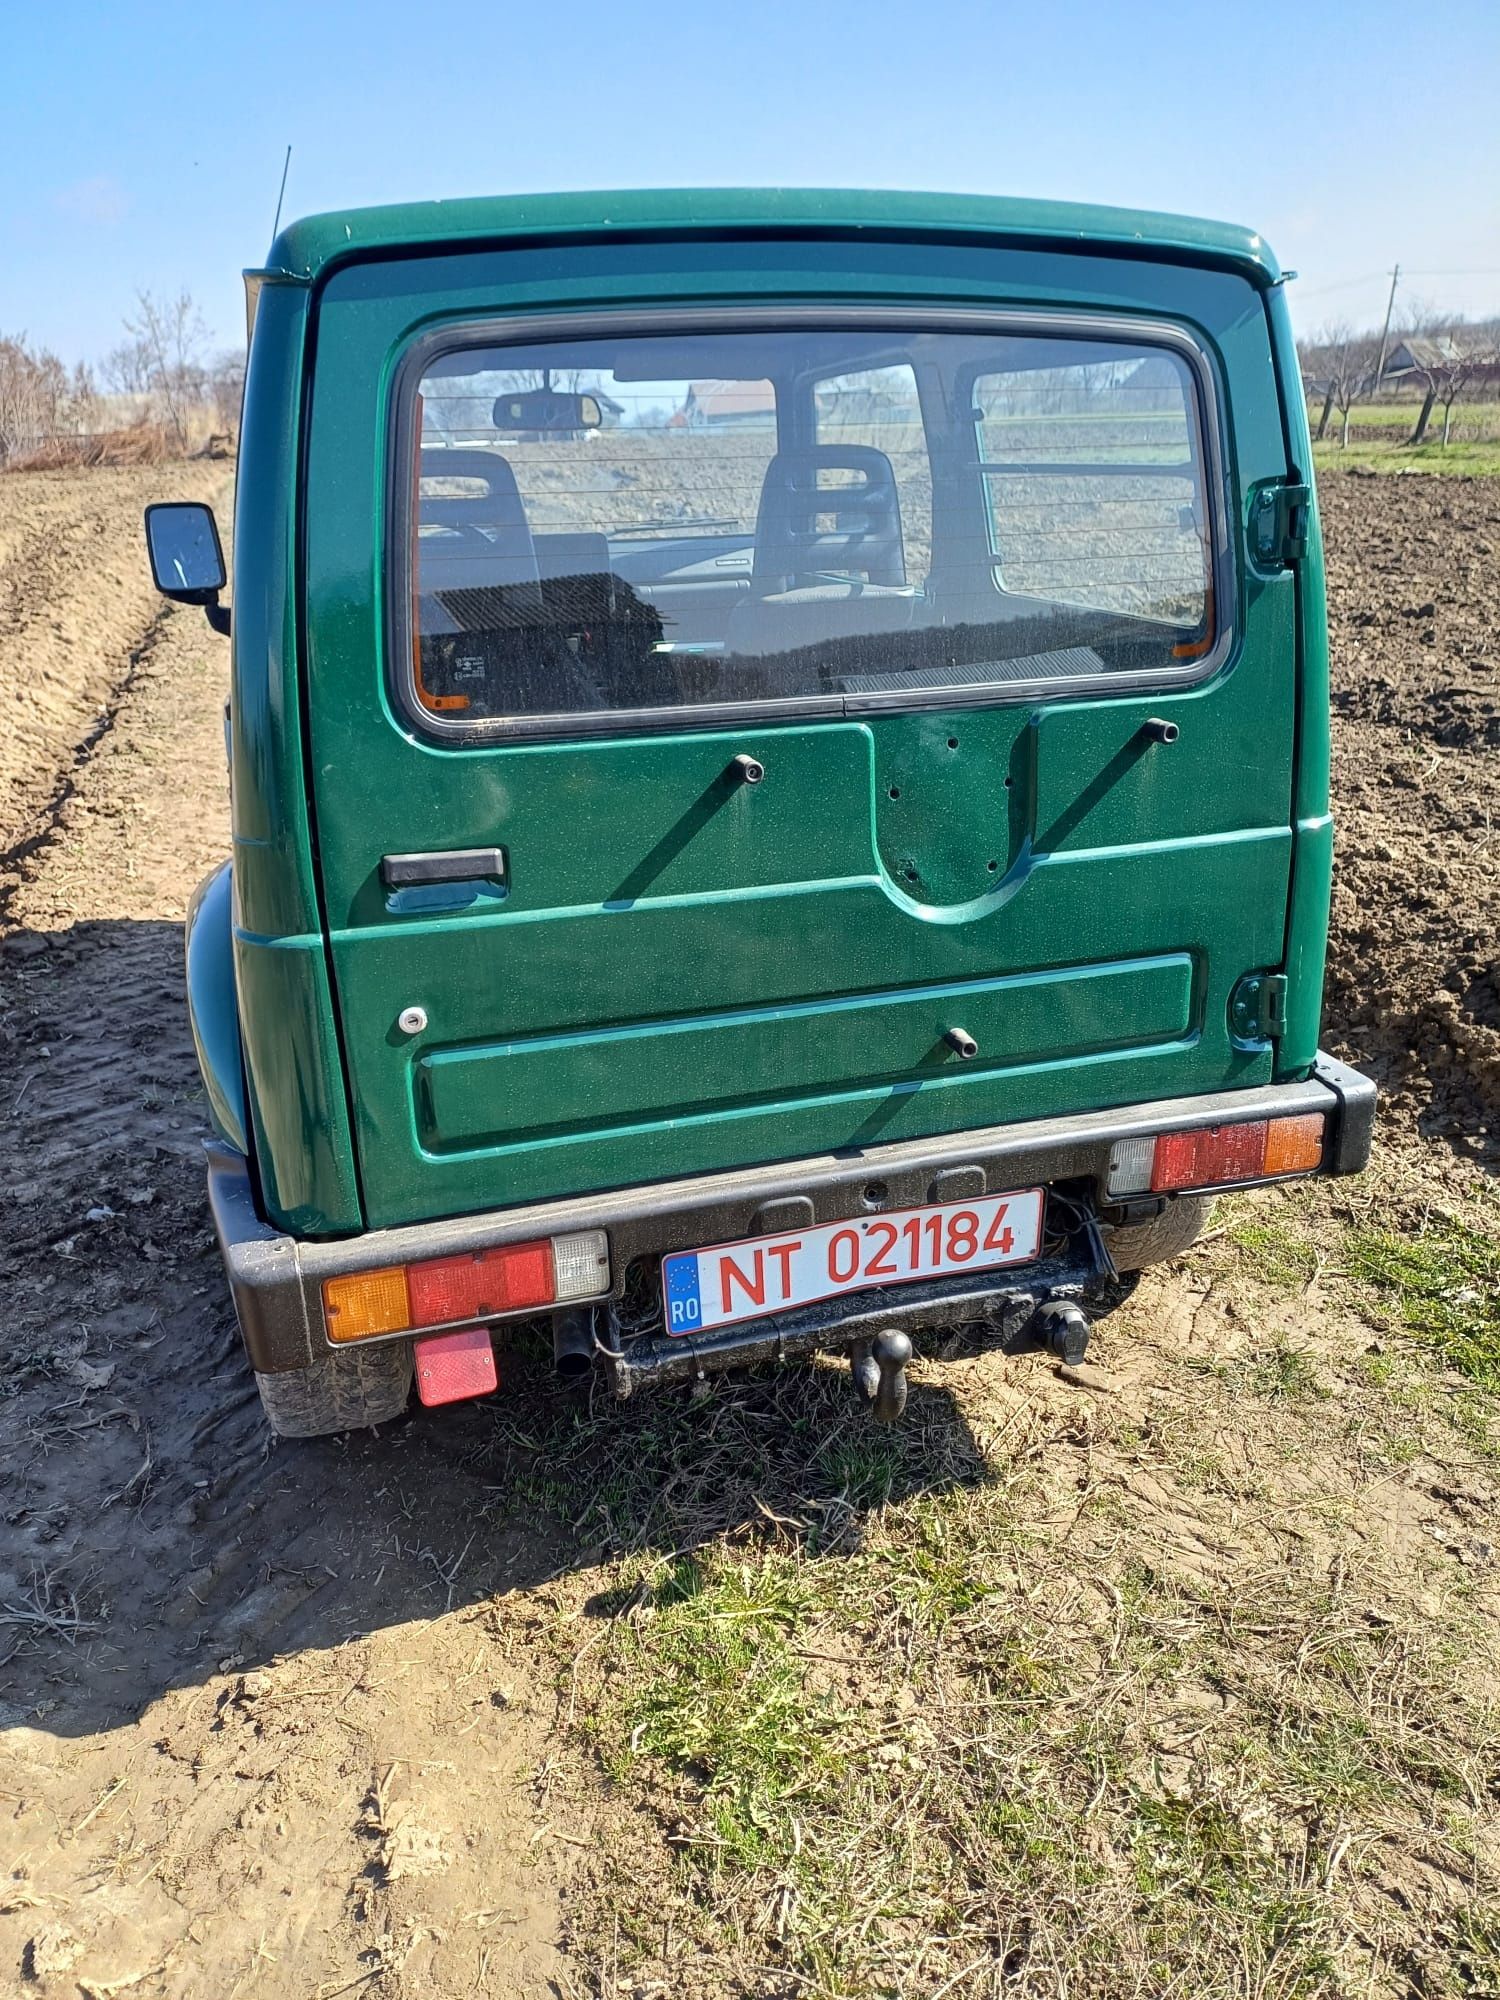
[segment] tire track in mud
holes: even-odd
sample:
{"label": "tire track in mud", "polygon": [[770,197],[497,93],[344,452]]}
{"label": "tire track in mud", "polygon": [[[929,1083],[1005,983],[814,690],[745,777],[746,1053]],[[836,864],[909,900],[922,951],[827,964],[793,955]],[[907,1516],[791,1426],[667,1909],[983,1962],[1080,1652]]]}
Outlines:
{"label": "tire track in mud", "polygon": [[75,747],[70,761],[59,769],[52,790],[37,810],[33,824],[0,852],[0,937],[4,936],[25,868],[57,835],[67,807],[77,792],[79,779],[99,745],[114,726],[122,705],[128,700],[139,675],[162,636],[168,614],[164,607],[156,612],[139,641],[124,656],[124,672],[112,688],[102,712]]}
{"label": "tire track in mud", "polygon": [[124,667],[123,636],[146,631],[160,610],[144,558],[140,509],[169,488],[184,498],[212,498],[226,488],[223,465],[191,462],[166,468],[102,469],[87,473],[10,474],[0,479],[0,697],[6,722],[0,737],[0,847],[14,843],[32,827],[57,778],[112,698]]}
{"label": "tire track in mud", "polygon": [[207,1126],[182,999],[181,918],[193,885],[228,848],[221,718],[227,651],[195,612],[155,609],[133,644],[76,669],[104,702],[50,776],[43,817],[13,844],[0,969],[0,1788],[15,1802],[0,1821],[0,1877],[25,1883],[0,1909],[0,1984],[20,1978],[37,1934],[62,1926],[69,1977],[151,1998],[236,1989],[296,1997],[357,1981],[368,1994],[473,1990],[483,1962],[492,1993],[541,1993],[555,1971],[558,1875],[537,1790],[552,1702],[531,1692],[524,1634],[489,1609],[495,1590],[557,1573],[566,1554],[552,1539],[491,1529],[474,1425],[407,1423],[389,1435],[277,1447],[263,1427],[207,1220],[200,1147]]}

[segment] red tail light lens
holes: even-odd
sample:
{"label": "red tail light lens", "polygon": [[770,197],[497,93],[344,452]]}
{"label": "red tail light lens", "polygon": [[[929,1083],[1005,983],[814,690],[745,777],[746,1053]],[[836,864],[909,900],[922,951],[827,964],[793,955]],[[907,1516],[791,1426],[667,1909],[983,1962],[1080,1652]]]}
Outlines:
{"label": "red tail light lens", "polygon": [[434,1326],[516,1311],[551,1303],[555,1294],[551,1241],[544,1241],[411,1264],[407,1269],[413,1327]]}
{"label": "red tail light lens", "polygon": [[555,1237],[327,1279],[323,1285],[324,1321],[330,1340],[343,1341],[498,1317],[606,1295],[610,1284],[609,1240],[603,1230],[564,1233]]}
{"label": "red tail light lens", "polygon": [[1112,1149],[1106,1190],[1111,1197],[1169,1192],[1274,1178],[1291,1173],[1315,1171],[1322,1163],[1326,1123],[1322,1112],[1180,1131],[1118,1141]]}
{"label": "red tail light lens", "polygon": [[1268,1121],[1255,1122],[1161,1135],[1156,1143],[1151,1184],[1152,1192],[1168,1191],[1218,1182],[1254,1178],[1262,1172]]}

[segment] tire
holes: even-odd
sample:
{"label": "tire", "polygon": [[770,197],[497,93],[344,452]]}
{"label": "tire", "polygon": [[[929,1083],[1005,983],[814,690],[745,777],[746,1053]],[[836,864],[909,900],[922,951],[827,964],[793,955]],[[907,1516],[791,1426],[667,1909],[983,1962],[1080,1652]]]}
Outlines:
{"label": "tire", "polygon": [[414,1375],[411,1343],[402,1341],[327,1356],[302,1369],[255,1376],[265,1415],[274,1434],[287,1438],[308,1438],[375,1426],[398,1417],[405,1409]]}
{"label": "tire", "polygon": [[1125,1274],[1181,1256],[1204,1233],[1214,1208],[1214,1197],[1203,1195],[1181,1195],[1171,1199],[1162,1214],[1148,1222],[1114,1228],[1107,1233],[1106,1241],[1117,1270]]}

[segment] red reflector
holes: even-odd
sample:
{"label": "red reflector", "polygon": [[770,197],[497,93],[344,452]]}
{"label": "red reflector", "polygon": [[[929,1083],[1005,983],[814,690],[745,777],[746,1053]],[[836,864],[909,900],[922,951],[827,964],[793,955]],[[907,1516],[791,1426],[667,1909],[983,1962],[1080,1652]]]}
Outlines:
{"label": "red reflector", "polygon": [[1155,1192],[1257,1178],[1262,1174],[1268,1127],[1265,1120],[1161,1135],[1156,1141],[1151,1186]]}
{"label": "red reflector", "polygon": [[490,1393],[497,1387],[497,1370],[489,1333],[484,1327],[472,1327],[445,1334],[425,1336],[414,1343],[416,1383],[420,1400],[424,1406],[438,1406]]}
{"label": "red reflector", "polygon": [[413,1326],[440,1325],[464,1319],[517,1311],[551,1303],[555,1295],[551,1243],[543,1241],[410,1264],[406,1270]]}

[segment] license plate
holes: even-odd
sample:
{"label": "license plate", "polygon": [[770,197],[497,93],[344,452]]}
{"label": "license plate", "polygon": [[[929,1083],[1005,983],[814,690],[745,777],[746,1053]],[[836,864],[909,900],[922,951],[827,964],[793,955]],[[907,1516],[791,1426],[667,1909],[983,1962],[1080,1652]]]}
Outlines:
{"label": "license plate", "polygon": [[866,1289],[1025,1263],[1040,1254],[1043,1195],[1039,1189],[959,1203],[897,1211],[667,1256],[662,1265],[665,1324],[668,1335],[687,1336]]}

